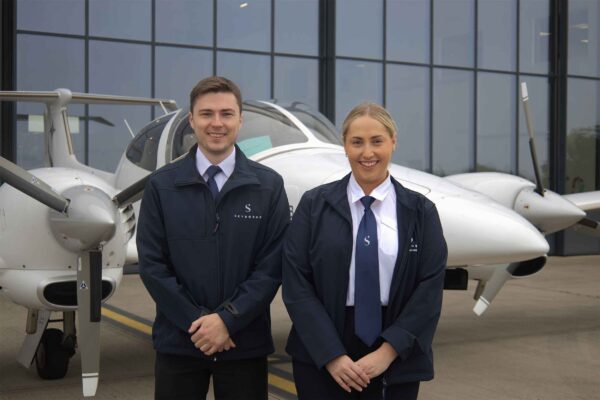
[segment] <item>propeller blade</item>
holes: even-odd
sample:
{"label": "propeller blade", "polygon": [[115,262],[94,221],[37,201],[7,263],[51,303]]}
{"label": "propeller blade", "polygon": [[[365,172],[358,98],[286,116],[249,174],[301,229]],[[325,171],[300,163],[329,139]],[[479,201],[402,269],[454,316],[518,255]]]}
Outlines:
{"label": "propeller blade", "polygon": [[116,204],[118,208],[123,208],[136,201],[141,199],[145,186],[150,177],[150,173],[143,178],[139,180],[123,190],[113,197],[112,201]]}
{"label": "propeller blade", "polygon": [[69,200],[53,191],[51,187],[21,167],[0,156],[0,179],[6,182],[18,190],[44,204],[50,208],[64,214],[69,206]]}
{"label": "propeller blade", "polygon": [[[486,282],[480,281],[480,285],[484,285],[480,295],[472,311],[478,316],[481,316],[487,309],[500,290],[511,276],[510,269],[512,264],[510,264],[505,267],[496,269],[493,273],[490,279]],[[480,290],[478,287],[478,293]]]}
{"label": "propeller blade", "polygon": [[526,121],[529,138],[529,144],[530,152],[532,160],[534,172],[536,180],[536,192],[543,196],[544,196],[544,190],[541,178],[541,175],[535,145],[534,132],[532,120],[530,114],[528,102],[529,102],[527,87],[525,82],[521,82],[521,97],[523,105]]}
{"label": "propeller blade", "polygon": [[77,272],[77,296],[79,316],[78,345],[81,356],[82,380],[83,393],[84,397],[95,396],[99,379],[100,339],[101,302],[102,296],[102,252],[96,249],[83,253],[79,260]]}

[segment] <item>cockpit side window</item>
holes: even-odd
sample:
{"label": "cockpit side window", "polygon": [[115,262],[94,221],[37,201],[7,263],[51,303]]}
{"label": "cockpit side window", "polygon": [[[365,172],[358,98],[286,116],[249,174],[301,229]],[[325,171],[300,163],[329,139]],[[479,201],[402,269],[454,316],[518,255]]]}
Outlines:
{"label": "cockpit side window", "polygon": [[165,126],[172,117],[172,114],[168,114],[153,121],[141,130],[132,141],[128,147],[126,152],[126,156],[131,162],[144,169],[149,171],[153,171],[156,169],[157,161],[157,153],[159,142]]}

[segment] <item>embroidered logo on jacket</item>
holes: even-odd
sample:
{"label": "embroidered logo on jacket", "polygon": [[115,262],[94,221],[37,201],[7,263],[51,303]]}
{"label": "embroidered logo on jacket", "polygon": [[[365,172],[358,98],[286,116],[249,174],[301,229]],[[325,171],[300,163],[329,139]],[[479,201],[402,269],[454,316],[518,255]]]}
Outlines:
{"label": "embroidered logo on jacket", "polygon": [[411,237],[409,249],[409,252],[418,252],[418,244],[415,242],[414,241],[412,237]]}
{"label": "embroidered logo on jacket", "polygon": [[254,214],[252,212],[252,203],[248,203],[243,206],[243,213],[234,213],[233,216],[236,219],[243,219],[258,220],[262,219],[262,215]]}

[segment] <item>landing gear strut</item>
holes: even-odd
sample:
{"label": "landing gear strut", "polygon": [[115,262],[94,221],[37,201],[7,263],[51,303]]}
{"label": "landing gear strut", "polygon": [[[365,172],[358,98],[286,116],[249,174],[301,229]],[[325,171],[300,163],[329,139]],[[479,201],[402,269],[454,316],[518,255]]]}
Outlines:
{"label": "landing gear strut", "polygon": [[64,332],[58,329],[52,328],[45,329],[35,355],[35,361],[38,374],[41,378],[50,380],[63,378],[67,372],[70,359],[74,354],[76,345],[74,324],[75,312],[64,312],[63,324],[64,326]]}

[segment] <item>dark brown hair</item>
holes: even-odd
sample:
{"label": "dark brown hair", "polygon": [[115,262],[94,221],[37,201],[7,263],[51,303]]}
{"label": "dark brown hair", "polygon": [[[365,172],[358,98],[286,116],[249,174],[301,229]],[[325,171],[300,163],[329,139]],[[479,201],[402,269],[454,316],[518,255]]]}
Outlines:
{"label": "dark brown hair", "polygon": [[232,93],[235,97],[237,101],[240,113],[242,110],[242,99],[239,87],[232,81],[226,78],[218,76],[212,76],[203,79],[196,84],[190,93],[190,112],[193,112],[193,107],[196,101],[199,97],[208,93]]}

